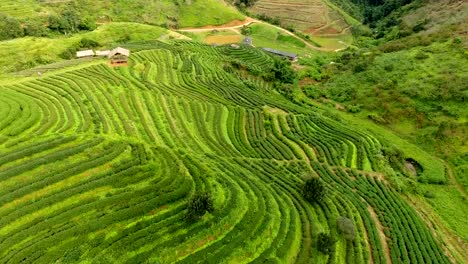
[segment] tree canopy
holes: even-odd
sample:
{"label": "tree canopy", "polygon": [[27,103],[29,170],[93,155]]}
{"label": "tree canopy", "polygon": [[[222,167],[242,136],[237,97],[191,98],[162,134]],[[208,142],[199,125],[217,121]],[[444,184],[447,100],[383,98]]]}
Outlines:
{"label": "tree canopy", "polygon": [[187,214],[187,219],[190,221],[197,220],[204,216],[206,212],[210,213],[214,211],[214,208],[211,194],[206,192],[202,192],[204,193],[196,193],[192,196],[188,202],[187,209],[188,209]]}
{"label": "tree canopy", "polygon": [[315,177],[310,177],[312,178],[307,179],[304,184],[303,187],[303,195],[306,200],[310,202],[318,202],[316,203],[323,201],[323,200],[326,195],[326,191],[325,187],[323,183],[320,179]]}

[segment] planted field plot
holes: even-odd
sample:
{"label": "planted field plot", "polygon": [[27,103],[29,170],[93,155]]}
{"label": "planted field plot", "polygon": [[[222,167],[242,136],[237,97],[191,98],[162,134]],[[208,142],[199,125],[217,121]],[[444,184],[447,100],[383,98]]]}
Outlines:
{"label": "planted field plot", "polygon": [[32,0],[2,0],[0,4],[0,13],[6,14],[10,16],[17,17],[30,17],[33,15],[37,15],[41,10],[40,5],[39,7],[38,1]]}
{"label": "planted field plot", "polygon": [[[381,164],[377,154],[383,145],[376,137],[323,116],[318,112],[293,104],[271,92],[269,84],[254,78],[248,79],[224,70],[225,63],[232,60],[260,71],[273,67],[272,57],[254,48],[213,47],[193,42],[176,42],[170,45],[161,43],[148,50],[133,53],[128,67],[113,68],[100,64],[0,87],[0,262],[69,263],[79,262],[138,263],[289,263],[390,263],[450,263],[441,246],[415,211],[385,180],[379,172]],[[195,223],[186,222],[187,201],[191,194],[203,191],[211,192],[215,210]],[[301,193],[304,175],[318,175],[325,183],[329,194],[322,204],[306,203]],[[330,233],[337,238],[336,250],[327,256],[318,251],[316,237],[319,232]],[[348,216],[357,230],[354,240],[347,241],[336,229],[336,219],[340,216]]]}
{"label": "planted field plot", "polygon": [[262,14],[272,18],[279,18],[282,25],[286,27],[291,26],[305,33],[308,33],[316,35],[335,35],[345,33],[345,31],[349,26],[341,15],[335,10],[326,5],[322,0],[314,0],[300,1],[296,0],[280,1],[260,0],[254,3],[256,4],[251,9],[251,11],[257,14]]}
{"label": "planted field plot", "polygon": [[242,39],[241,37],[243,37],[240,35],[208,35],[210,36],[206,36],[203,41],[207,44],[219,44],[219,45],[235,43],[240,43]]}

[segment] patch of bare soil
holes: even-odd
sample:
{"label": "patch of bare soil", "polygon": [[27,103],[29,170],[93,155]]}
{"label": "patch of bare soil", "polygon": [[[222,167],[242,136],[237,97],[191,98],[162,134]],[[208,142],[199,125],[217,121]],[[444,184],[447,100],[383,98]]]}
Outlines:
{"label": "patch of bare soil", "polygon": [[407,171],[411,173],[411,175],[415,176],[417,175],[417,171],[413,164],[407,161],[406,160],[404,167],[405,165],[405,168]]}
{"label": "patch of bare soil", "polygon": [[226,28],[239,27],[250,23],[256,20],[249,17],[248,16],[245,20],[234,20],[222,25],[212,26],[214,25],[208,25],[200,27],[195,27],[179,29],[182,30],[201,29],[222,29]]}
{"label": "patch of bare soil", "polygon": [[225,44],[238,43],[241,41],[241,36],[239,35],[228,35],[224,36],[209,36],[205,37],[204,42],[208,44],[217,44],[221,45]]}
{"label": "patch of bare soil", "polygon": [[[307,77],[305,78],[304,78],[300,80],[299,81],[299,85],[300,87],[304,87],[304,86],[318,83],[318,82],[308,77]],[[293,63],[293,68],[295,68],[296,70],[296,68]]]}
{"label": "patch of bare soil", "polygon": [[335,105],[335,109],[342,111],[346,111],[346,107],[344,105],[337,103]]}

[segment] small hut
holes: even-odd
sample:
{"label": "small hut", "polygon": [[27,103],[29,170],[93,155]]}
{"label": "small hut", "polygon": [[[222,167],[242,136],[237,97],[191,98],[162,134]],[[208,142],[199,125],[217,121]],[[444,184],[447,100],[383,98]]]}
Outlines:
{"label": "small hut", "polygon": [[128,63],[128,58],[130,55],[130,51],[126,49],[119,47],[117,47],[109,52],[108,57],[111,61],[111,64],[124,64]]}
{"label": "small hut", "polygon": [[77,51],[76,53],[76,57],[79,58],[93,57],[95,55],[93,51],[94,50],[84,50],[82,51]]}

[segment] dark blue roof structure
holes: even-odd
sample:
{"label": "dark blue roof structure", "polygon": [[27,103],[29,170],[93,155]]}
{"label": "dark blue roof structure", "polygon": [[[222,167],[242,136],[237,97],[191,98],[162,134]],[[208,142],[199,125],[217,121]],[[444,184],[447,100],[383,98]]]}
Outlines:
{"label": "dark blue roof structure", "polygon": [[286,57],[292,60],[294,60],[298,58],[297,54],[281,51],[270,48],[263,48],[263,50],[264,50],[271,53],[281,56]]}

